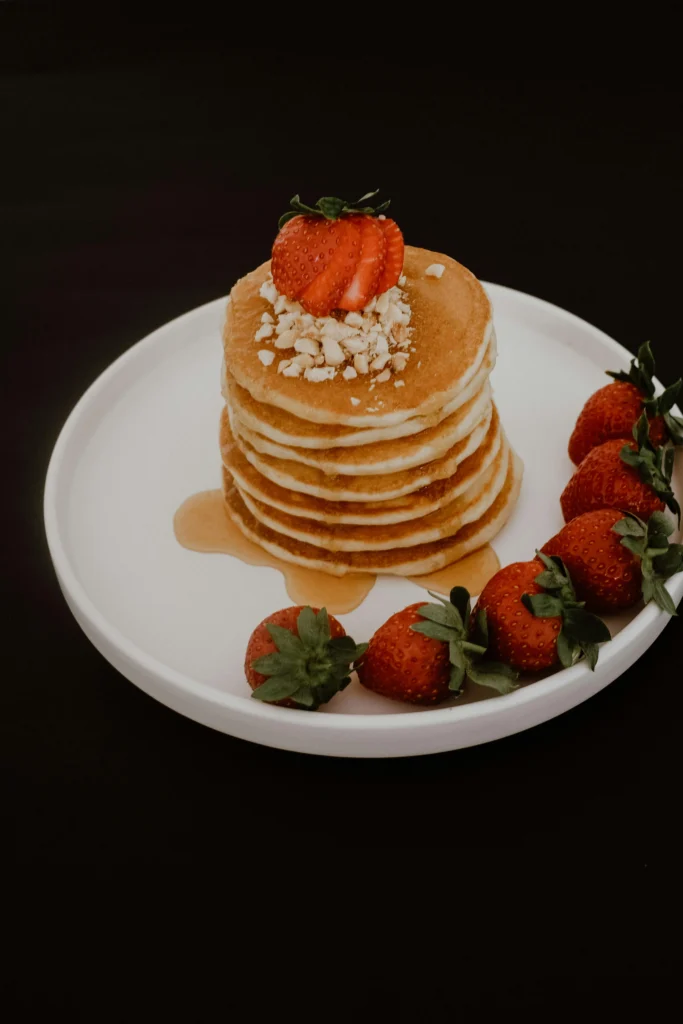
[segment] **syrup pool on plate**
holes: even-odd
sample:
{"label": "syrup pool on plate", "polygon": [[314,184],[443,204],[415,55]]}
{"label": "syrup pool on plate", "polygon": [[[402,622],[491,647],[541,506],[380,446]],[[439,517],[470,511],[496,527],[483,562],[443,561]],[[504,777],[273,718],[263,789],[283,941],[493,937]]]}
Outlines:
{"label": "syrup pool on plate", "polygon": [[[226,512],[222,492],[218,490],[209,490],[193,495],[180,506],[174,518],[174,529],[177,541],[185,548],[199,552],[229,554],[248,564],[272,567],[282,572],[288,594],[295,604],[325,607],[333,614],[345,614],[357,608],[374,586],[376,575],[367,573],[336,576],[290,564],[274,556],[245,537]],[[497,557],[491,546],[487,545],[460,561],[430,574],[408,578],[420,586],[447,595],[455,585],[465,586],[473,594],[478,594],[500,566]]]}

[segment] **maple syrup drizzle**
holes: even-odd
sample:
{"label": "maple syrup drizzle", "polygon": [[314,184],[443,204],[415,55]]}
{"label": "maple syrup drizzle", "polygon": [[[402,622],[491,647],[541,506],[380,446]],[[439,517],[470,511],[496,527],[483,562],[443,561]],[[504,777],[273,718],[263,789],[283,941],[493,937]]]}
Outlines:
{"label": "maple syrup drizzle", "polygon": [[222,492],[215,490],[198,493],[186,500],[176,513],[174,520],[174,529],[177,540],[183,547],[199,552],[218,552],[233,555],[248,564],[273,567],[282,573],[287,591],[294,604],[326,608],[333,614],[343,614],[351,611],[360,605],[374,585],[376,577],[372,574],[350,574],[340,577],[290,564],[272,555],[245,537],[226,512]]}
{"label": "maple syrup drizzle", "polygon": [[[250,565],[273,567],[282,573],[288,594],[295,604],[327,608],[332,614],[344,614],[357,608],[374,586],[376,575],[367,573],[349,574],[338,577],[316,570],[300,567],[279,559],[245,537],[226,512],[222,492],[217,489],[194,494],[180,506],[174,517],[175,537],[183,547],[197,552],[229,554]],[[448,567],[429,574],[409,577],[411,581],[429,590],[448,595],[453,586],[465,586],[473,596],[479,594],[501,565],[490,544],[485,546]]]}

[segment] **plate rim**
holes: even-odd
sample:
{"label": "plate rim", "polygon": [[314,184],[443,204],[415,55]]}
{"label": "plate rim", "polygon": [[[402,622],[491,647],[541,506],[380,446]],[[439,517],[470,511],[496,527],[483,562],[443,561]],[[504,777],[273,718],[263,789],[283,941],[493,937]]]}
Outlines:
{"label": "plate rim", "polygon": [[[58,580],[68,604],[77,606],[79,616],[71,609],[82,629],[80,615],[103,640],[139,668],[178,692],[233,713],[251,718],[293,724],[291,710],[250,700],[215,688],[173,668],[140,648],[107,619],[89,596],[71,565],[60,531],[57,500],[60,472],[72,437],[82,417],[95,404],[100,393],[143,350],[152,349],[163,335],[201,312],[219,311],[229,299],[227,295],[202,304],[171,319],[129,347],[99,374],[73,407],[61,429],[51,455],[46,476],[43,504],[44,524],[49,551]],[[409,732],[445,724],[456,712],[459,721],[495,717],[506,710],[514,712],[544,697],[558,694],[584,679],[596,678],[582,662],[521,687],[508,694],[466,704],[403,711],[399,714],[336,713],[305,716],[305,728],[337,732],[372,730],[383,732]],[[670,618],[652,602],[640,610],[601,652],[600,674],[609,675],[610,667],[639,633],[653,630],[653,641]],[[627,365],[633,357],[632,353],[605,332],[577,315],[537,296],[503,285],[482,281],[484,288],[509,293],[592,332]],[[675,604],[683,597],[683,573],[667,581],[667,585]]]}

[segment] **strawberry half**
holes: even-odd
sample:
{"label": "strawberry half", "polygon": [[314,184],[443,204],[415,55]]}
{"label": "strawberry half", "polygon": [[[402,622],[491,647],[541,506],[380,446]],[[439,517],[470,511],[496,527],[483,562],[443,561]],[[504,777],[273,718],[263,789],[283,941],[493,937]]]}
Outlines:
{"label": "strawberry half", "polygon": [[391,219],[385,219],[378,222],[384,234],[386,246],[384,267],[378,281],[376,294],[381,294],[396,285],[402,273],[404,260],[404,241],[402,233],[396,222]]}
{"label": "strawberry half", "polygon": [[273,245],[271,269],[275,286],[279,292],[291,300],[296,300],[314,279],[328,267],[341,240],[337,226],[338,222],[331,222],[319,217],[298,215],[288,221],[280,231]]}
{"label": "strawberry half", "polygon": [[347,311],[356,311],[362,309],[378,291],[378,282],[385,266],[386,241],[381,225],[383,223],[372,217],[365,215],[360,215],[348,219],[359,228],[361,239],[360,257],[353,278],[338,302],[338,307]]}
{"label": "strawberry half", "polygon": [[313,208],[303,204],[297,195],[291,201],[292,209],[279,220],[280,231],[273,245],[271,267],[275,288],[291,300],[298,300],[307,312],[317,317],[327,316],[336,308],[353,311],[363,308],[375,294],[386,290],[397,282],[403,267],[403,238],[394,220],[379,220],[378,215],[389,206],[389,200],[375,207],[361,205],[377,193],[373,192],[363,196],[353,205],[335,197],[321,197]]}

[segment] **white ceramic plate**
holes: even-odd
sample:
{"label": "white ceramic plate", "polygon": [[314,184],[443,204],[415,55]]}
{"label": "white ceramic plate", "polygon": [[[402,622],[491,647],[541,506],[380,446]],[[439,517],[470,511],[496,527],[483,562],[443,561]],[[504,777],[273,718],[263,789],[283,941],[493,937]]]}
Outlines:
{"label": "white ceramic plate", "polygon": [[[643,653],[669,620],[653,605],[609,623],[616,638],[602,649],[595,674],[580,664],[498,698],[474,686],[460,703],[417,711],[367,692],[355,681],[318,714],[279,708],[252,700],[243,676],[243,658],[250,632],[264,616],[291,603],[278,570],[248,566],[229,556],[197,554],[181,548],[174,538],[172,520],[177,507],[194,492],[220,486],[217,424],[222,401],[219,386],[224,298],[179,317],[131,348],[97,379],[71,413],[54,450],[46,482],[45,521],[51,555],[67,602],[89,639],[123,675],[164,704],[205,725],[248,740],[296,751],[339,756],[382,757],[426,754],[482,743],[534,726],[582,702],[616,678]],[[499,344],[499,359],[492,380],[503,423],[526,468],[521,498],[513,517],[493,544],[503,564],[526,559],[563,525],[558,498],[572,470],[565,448],[576,417],[588,395],[607,382],[604,369],[628,367],[629,353],[598,329],[551,304],[501,286],[489,285]],[[358,642],[366,639],[390,614],[427,595],[408,580],[383,577],[358,609],[340,619]],[[683,595],[683,574],[668,583],[676,603]]]}

